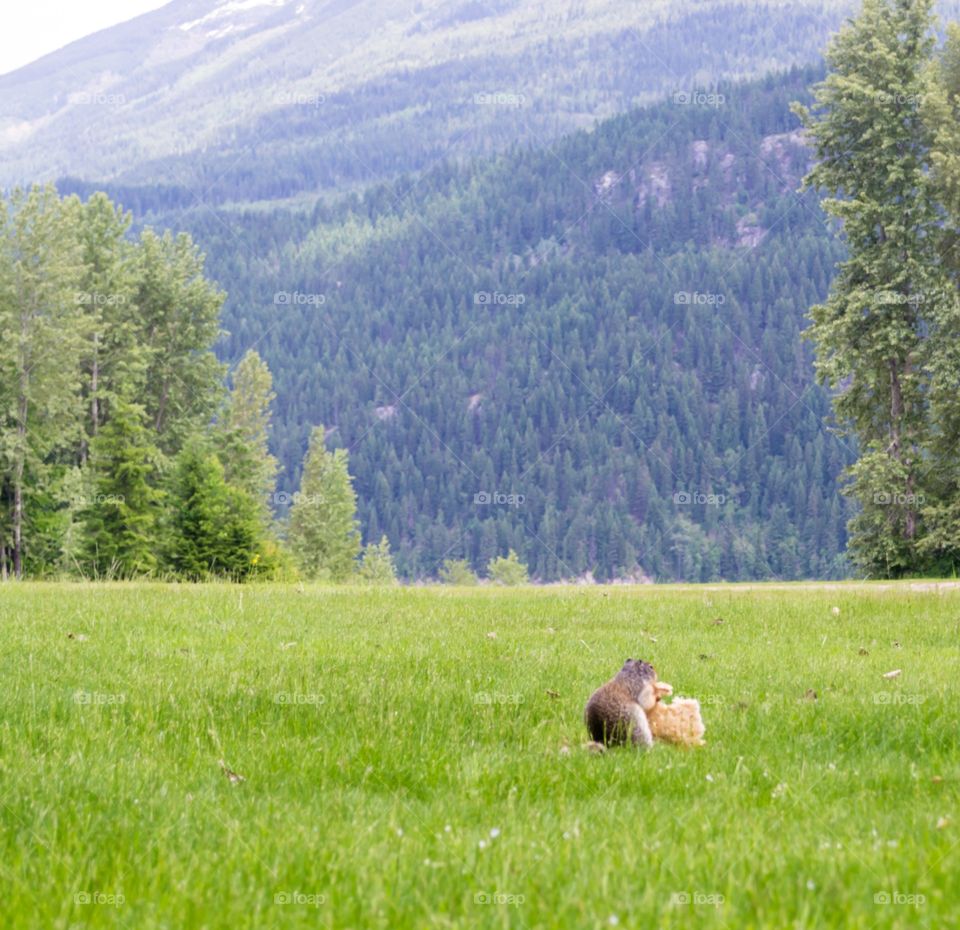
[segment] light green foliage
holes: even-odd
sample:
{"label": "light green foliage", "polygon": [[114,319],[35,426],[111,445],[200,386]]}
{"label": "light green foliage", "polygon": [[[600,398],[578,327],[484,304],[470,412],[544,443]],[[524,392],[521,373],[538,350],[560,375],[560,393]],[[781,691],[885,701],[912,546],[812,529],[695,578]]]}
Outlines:
{"label": "light green foliage", "polygon": [[[925,114],[935,134],[932,156],[932,161],[935,168],[935,181],[942,200],[949,210],[952,220],[950,231],[955,238],[958,219],[960,215],[960,125],[957,120],[958,107],[960,103],[960,23],[948,23],[946,34],[946,40],[933,70],[930,95],[925,101]],[[953,251],[943,254],[954,270],[960,263],[960,257]]]}
{"label": "light green foliage", "polygon": [[439,579],[444,584],[458,586],[472,586],[478,584],[478,579],[476,575],[471,569],[468,561],[464,559],[451,560],[449,559],[444,561],[439,573]]}
{"label": "light green foliage", "polygon": [[228,482],[245,489],[260,502],[266,521],[275,487],[278,464],[276,459],[269,451],[270,408],[275,398],[270,371],[256,351],[251,349],[241,359],[232,374],[232,384],[219,425],[218,439],[221,449],[220,455]]}
{"label": "light green foliage", "polygon": [[81,361],[83,375],[84,437],[80,457],[85,460],[89,443],[109,416],[113,406],[124,401],[133,402],[143,386],[147,362],[146,341],[136,297],[136,248],[126,237],[131,223],[131,216],[113,204],[104,193],[96,193],[81,207],[78,228],[82,264],[75,293],[83,316],[83,354]]}
{"label": "light green foliage", "polygon": [[30,484],[42,484],[52,455],[70,446],[79,435],[78,399],[80,390],[81,314],[75,286],[81,264],[77,234],[79,203],[76,199],[61,201],[52,187],[35,187],[27,191],[15,190],[6,201],[0,201],[0,348],[0,534],[0,575],[22,574],[24,563],[24,517]]}
{"label": "light green foliage", "polygon": [[490,580],[497,584],[509,586],[521,585],[526,583],[528,579],[528,571],[526,565],[520,562],[518,555],[514,550],[510,549],[507,556],[494,558],[488,564],[487,569]]}
{"label": "light green foliage", "polygon": [[362,583],[374,585],[391,585],[397,582],[396,572],[388,538],[384,535],[378,544],[369,543],[363,549],[358,570],[358,578]]}
{"label": "light green foliage", "polygon": [[317,426],[312,432],[304,464],[300,488],[290,512],[288,539],[301,569],[306,577],[334,581],[345,581],[354,571],[356,558],[360,550],[360,541],[355,517],[356,498],[348,468],[347,452],[341,448],[331,452],[325,448],[325,430]]}
{"label": "light green foliage", "polygon": [[38,570],[38,574],[49,574],[66,576],[76,571],[84,544],[84,529],[80,515],[88,500],[91,484],[89,470],[72,465],[64,470],[57,483],[56,494],[57,510],[61,523],[52,550]]}
{"label": "light green foliage", "polygon": [[175,237],[166,231],[161,237],[148,229],[140,235],[137,261],[138,277],[136,299],[148,361],[144,384],[137,397],[144,405],[161,450],[170,455],[182,446],[186,438],[203,426],[214,412],[221,398],[224,369],[217,361],[210,347],[219,335],[219,316],[224,294],[203,276],[203,257],[188,235],[181,233]]}
{"label": "light green foliage", "polygon": [[[188,441],[213,436],[211,416],[223,399],[222,368],[213,355],[223,295],[203,277],[203,258],[188,235],[142,233],[137,243],[126,239],[131,219],[100,193],[84,204],[76,197],[60,198],[52,187],[34,187],[0,198],[0,409],[0,575],[48,575],[73,569],[96,575],[136,575],[170,568],[157,562],[162,548],[154,537],[161,475]],[[272,574],[280,559],[275,542],[267,546],[269,516],[266,500],[276,466],[265,446],[271,394],[269,373],[254,352],[241,362],[226,413],[229,427],[215,439],[230,468],[227,510],[237,519],[224,534],[238,533],[237,564],[222,552],[203,568],[191,567],[191,577],[205,576],[218,564],[236,578],[249,573],[243,561],[252,545],[259,573]],[[259,519],[254,543],[239,528],[251,503]],[[181,502],[174,497],[166,505],[176,510]]]}
{"label": "light green foliage", "polygon": [[[960,805],[960,690],[955,639],[960,593],[850,585],[831,592],[812,587],[547,589],[370,589],[286,586],[38,585],[0,586],[0,754],[5,792],[0,814],[4,930],[82,925],[136,930],[347,927],[383,930],[642,928],[868,930],[960,927],[958,820]],[[707,745],[692,751],[659,744],[647,753],[618,748],[598,757],[584,750],[583,706],[592,690],[618,670],[627,656],[651,660],[664,680],[702,703]],[[124,895],[122,904],[94,903],[92,895]],[[246,780],[234,784],[221,772],[220,760]]]}

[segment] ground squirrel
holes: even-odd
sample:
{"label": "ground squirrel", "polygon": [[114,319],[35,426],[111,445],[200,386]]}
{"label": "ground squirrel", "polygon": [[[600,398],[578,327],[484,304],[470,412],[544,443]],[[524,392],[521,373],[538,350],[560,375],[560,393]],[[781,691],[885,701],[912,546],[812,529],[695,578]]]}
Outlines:
{"label": "ground squirrel", "polygon": [[643,661],[628,658],[618,674],[592,694],[586,705],[584,718],[592,740],[603,745],[617,745],[629,741],[638,746],[648,747],[652,745],[653,739],[646,713],[652,710],[658,699],[656,672],[652,665]]}

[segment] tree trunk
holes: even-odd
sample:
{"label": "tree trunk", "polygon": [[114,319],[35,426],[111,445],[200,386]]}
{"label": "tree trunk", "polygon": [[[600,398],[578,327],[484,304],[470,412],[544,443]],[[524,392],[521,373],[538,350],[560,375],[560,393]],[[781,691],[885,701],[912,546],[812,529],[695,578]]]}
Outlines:
{"label": "tree trunk", "polygon": [[907,475],[906,490],[905,535],[907,539],[913,539],[916,534],[916,528],[917,518],[914,503],[914,475],[911,473]]}
{"label": "tree trunk", "polygon": [[[98,393],[99,367],[98,355],[99,341],[99,333],[94,333],[93,354],[91,364],[90,389],[90,435],[91,439],[97,435],[99,423],[99,408]],[[85,434],[80,441],[80,463],[82,467],[87,463],[90,444]]]}
{"label": "tree trunk", "polygon": [[891,359],[889,364],[890,370],[890,386],[891,390],[890,411],[890,440],[889,450],[891,454],[897,461],[901,461],[901,437],[900,430],[903,413],[903,405],[902,392],[896,360]]}
{"label": "tree trunk", "polygon": [[157,414],[155,421],[155,429],[158,435],[162,432],[162,428],[166,405],[168,400],[169,392],[169,382],[165,382],[162,389]]}
{"label": "tree trunk", "polygon": [[17,401],[17,442],[13,481],[14,506],[13,511],[13,544],[12,551],[13,573],[16,578],[22,578],[22,536],[23,514],[23,483],[27,445],[27,421],[29,398],[29,369],[26,355],[27,335],[27,325],[25,315],[21,320],[21,335],[19,385],[19,395]]}
{"label": "tree trunk", "polygon": [[23,458],[22,453],[17,462],[14,479],[13,543],[13,575],[18,579],[22,577],[22,531],[23,509]]}
{"label": "tree trunk", "polygon": [[[891,454],[898,462],[903,463],[901,425],[904,414],[904,404],[897,360],[890,360],[890,378],[891,392],[890,415],[891,419],[890,430],[891,441],[889,447]],[[915,489],[914,476],[910,470],[907,476],[904,489],[904,534],[907,539],[913,539],[916,534],[916,512],[913,497]]]}
{"label": "tree trunk", "polygon": [[99,367],[98,355],[99,343],[99,334],[94,334],[94,348],[91,378],[91,436],[95,438],[98,432],[100,411],[99,412],[98,389]]}

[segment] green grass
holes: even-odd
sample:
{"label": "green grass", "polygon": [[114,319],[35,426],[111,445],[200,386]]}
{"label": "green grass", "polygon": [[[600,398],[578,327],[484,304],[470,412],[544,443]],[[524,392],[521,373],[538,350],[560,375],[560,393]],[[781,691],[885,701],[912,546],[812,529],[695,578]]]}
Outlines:
{"label": "green grass", "polygon": [[[778,928],[960,927],[960,592],[848,586],[837,588],[427,589],[361,590],[281,587],[9,584],[0,588],[0,922],[4,928],[478,927]],[[583,702],[628,656],[649,659],[680,694],[701,698],[709,743],[696,751],[661,745],[646,753],[625,749],[597,756],[584,752]],[[220,759],[246,780],[235,785],[219,768]]]}

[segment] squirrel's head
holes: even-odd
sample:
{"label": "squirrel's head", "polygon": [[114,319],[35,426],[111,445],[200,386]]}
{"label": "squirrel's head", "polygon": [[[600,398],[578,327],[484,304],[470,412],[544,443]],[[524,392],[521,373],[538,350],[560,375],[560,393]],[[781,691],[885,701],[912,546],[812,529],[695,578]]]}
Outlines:
{"label": "squirrel's head", "polygon": [[617,677],[622,682],[626,684],[634,697],[645,710],[651,710],[657,700],[656,684],[657,678],[656,672],[653,666],[645,661],[628,658]]}
{"label": "squirrel's head", "polygon": [[635,676],[647,680],[656,680],[656,672],[653,666],[644,660],[628,658],[625,662],[622,671],[624,673],[628,673],[631,677]]}

